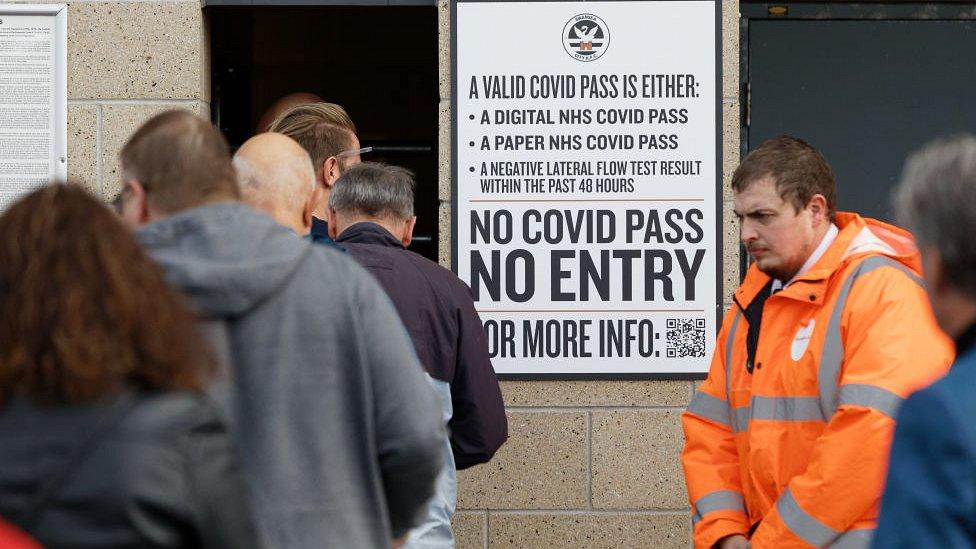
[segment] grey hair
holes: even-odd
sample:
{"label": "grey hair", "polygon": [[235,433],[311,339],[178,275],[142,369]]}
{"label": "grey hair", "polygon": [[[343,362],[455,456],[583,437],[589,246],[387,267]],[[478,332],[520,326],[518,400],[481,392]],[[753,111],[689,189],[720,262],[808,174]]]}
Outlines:
{"label": "grey hair", "polygon": [[362,162],[351,167],[342,174],[333,187],[329,199],[329,208],[337,212],[351,212],[375,218],[385,218],[390,217],[400,220],[410,219],[414,214],[414,192],[415,182],[412,172],[404,168],[375,162]]}
{"label": "grey hair", "polygon": [[894,192],[893,199],[899,224],[912,231],[920,248],[932,247],[939,251],[947,280],[958,290],[976,298],[976,138],[970,135],[961,135],[931,143],[909,157],[903,171],[901,182]]}
{"label": "grey hair", "polygon": [[276,164],[268,166],[253,162],[241,155],[235,155],[233,162],[243,200],[252,206],[265,211],[269,208],[277,212],[294,215],[302,212],[309,195],[315,188],[315,172],[310,159],[307,154],[283,158]]}

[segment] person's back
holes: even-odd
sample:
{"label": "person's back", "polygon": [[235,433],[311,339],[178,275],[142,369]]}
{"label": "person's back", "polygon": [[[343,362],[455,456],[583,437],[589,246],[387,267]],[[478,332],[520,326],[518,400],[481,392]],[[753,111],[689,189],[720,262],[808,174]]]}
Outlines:
{"label": "person's back", "polygon": [[[219,325],[233,370],[232,413],[238,426],[242,458],[261,540],[270,547],[383,547],[417,523],[441,465],[440,447],[445,437],[435,402],[394,308],[370,275],[342,254],[299,238],[292,232],[229,196],[222,200],[201,199],[152,219],[137,232],[140,239],[167,274],[168,280],[190,298],[201,315]],[[172,115],[152,120],[133,136],[122,155],[122,169],[144,169],[152,163],[126,150],[161,150],[163,155],[188,155],[185,165],[193,164],[193,151],[182,151],[179,137],[169,137],[155,146],[151,141],[184,123],[206,133],[205,122]],[[225,145],[215,162],[231,171]],[[145,211],[147,204],[128,204],[127,211]],[[127,183],[135,188],[145,173]]]}
{"label": "person's back", "polygon": [[256,544],[234,445],[226,425],[204,395],[215,368],[210,352],[193,328],[193,317],[163,279],[163,275],[111,212],[76,186],[54,185],[31,194],[0,217],[0,288],[0,418],[0,516],[49,547],[248,548]]}
{"label": "person's back", "polygon": [[[0,515],[21,524],[30,519],[30,533],[45,546],[62,548],[89,547],[135,548],[254,547],[255,543],[230,434],[214,408],[203,396],[184,392],[152,393],[130,391],[108,401],[82,406],[40,406],[22,397],[8,403],[0,414]],[[63,472],[70,473],[42,509],[31,514],[37,492]],[[91,449],[79,459],[72,459],[79,446],[91,441]]]}
{"label": "person's back", "polygon": [[507,423],[501,394],[490,360],[481,321],[475,309],[470,290],[456,275],[439,265],[407,249],[413,224],[413,179],[409,172],[401,168],[373,163],[362,163],[351,168],[337,181],[330,198],[330,230],[336,233],[336,242],[372,274],[391,298],[410,336],[419,358],[441,395],[442,411],[450,432],[450,445],[444,449],[448,465],[438,483],[438,493],[428,511],[428,519],[410,536],[409,547],[449,547],[452,538],[450,523],[456,500],[455,471],[489,461],[507,437]]}
{"label": "person's back", "polygon": [[976,136],[962,135],[932,143],[909,156],[894,195],[894,204],[899,221],[910,227],[917,237],[923,260],[925,284],[940,329],[953,338],[957,355],[949,373],[940,380],[910,396],[898,411],[898,423],[891,449],[890,464],[873,546],[880,549],[926,547],[976,548],[976,405],[976,272],[976,242],[972,239],[976,226]]}

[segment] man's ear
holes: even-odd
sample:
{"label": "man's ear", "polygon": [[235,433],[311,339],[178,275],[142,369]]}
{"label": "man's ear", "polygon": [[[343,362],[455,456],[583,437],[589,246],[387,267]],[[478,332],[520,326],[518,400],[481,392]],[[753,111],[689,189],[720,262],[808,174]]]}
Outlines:
{"label": "man's ear", "polygon": [[134,230],[146,224],[151,221],[150,211],[149,207],[147,194],[141,183],[137,180],[133,179],[128,179],[123,184],[123,191],[122,217],[123,221],[129,228]]}
{"label": "man's ear", "polygon": [[302,236],[309,234],[312,223],[313,213],[317,199],[319,189],[317,184],[306,198],[302,211],[302,225],[303,229]]}
{"label": "man's ear", "polygon": [[339,235],[339,226],[338,217],[335,211],[331,208],[327,208],[326,211],[328,227],[329,236],[332,240],[336,240]]}
{"label": "man's ear", "polygon": [[829,221],[826,198],[820,194],[816,194],[807,202],[807,208],[811,213],[814,226],[818,226],[822,223]]}
{"label": "man's ear", "polygon": [[325,187],[330,188],[333,186],[340,175],[340,168],[338,159],[334,156],[330,156],[323,161],[322,174],[322,179]]}
{"label": "man's ear", "polygon": [[408,247],[412,241],[412,237],[416,222],[417,218],[413,215],[410,219],[405,221],[404,224],[403,235],[402,233],[401,242],[404,247]]}

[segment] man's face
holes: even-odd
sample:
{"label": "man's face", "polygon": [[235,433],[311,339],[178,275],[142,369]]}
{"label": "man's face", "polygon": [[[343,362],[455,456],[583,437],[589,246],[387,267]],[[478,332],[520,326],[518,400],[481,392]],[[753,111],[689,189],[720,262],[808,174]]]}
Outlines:
{"label": "man's face", "polygon": [[817,246],[814,215],[809,204],[797,213],[792,204],[782,199],[777,191],[774,178],[767,176],[751,183],[747,188],[734,194],[734,211],[740,222],[740,239],[761,272],[784,282],[790,280],[799,270]]}

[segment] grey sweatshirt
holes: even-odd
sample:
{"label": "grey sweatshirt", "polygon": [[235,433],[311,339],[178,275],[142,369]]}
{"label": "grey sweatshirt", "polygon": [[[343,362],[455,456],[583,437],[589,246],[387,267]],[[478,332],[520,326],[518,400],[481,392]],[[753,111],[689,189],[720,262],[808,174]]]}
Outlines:
{"label": "grey sweatshirt", "polygon": [[228,403],[236,428],[255,521],[263,545],[273,548],[310,547],[381,548],[421,521],[443,459],[441,452],[446,436],[434,395],[393,306],[371,276],[343,254],[304,241],[269,218],[237,203],[195,207],[140,229],[140,240],[166,272],[168,280],[192,299],[202,316],[225,327],[215,345],[228,351],[232,380]]}

